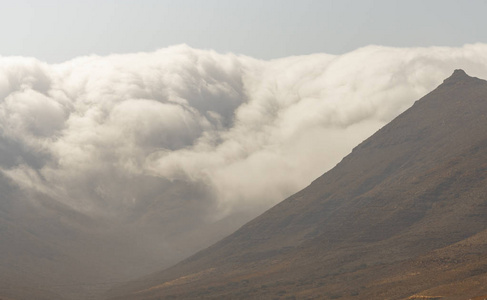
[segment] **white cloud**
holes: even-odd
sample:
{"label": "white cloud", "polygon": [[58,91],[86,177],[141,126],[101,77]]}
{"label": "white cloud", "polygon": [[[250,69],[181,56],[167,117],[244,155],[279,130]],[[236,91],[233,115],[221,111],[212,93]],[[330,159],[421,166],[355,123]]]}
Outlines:
{"label": "white cloud", "polygon": [[319,54],[263,61],[247,57],[193,49],[184,45],[162,49],[152,53],[82,57],[57,65],[48,65],[33,59],[5,57],[0,58],[0,136],[3,144],[23,150],[10,152],[0,161],[2,170],[25,189],[35,189],[87,213],[113,216],[121,212],[126,216],[138,212],[138,218],[144,222],[153,217],[139,211],[158,206],[160,210],[174,210],[179,217],[181,234],[192,231],[203,223],[244,211],[254,213],[270,206],[303,187],[335,164],[357,144],[410,106],[416,100],[437,86],[457,68],[463,68],[471,75],[487,78],[487,45],[478,44],[455,48],[418,48],[402,49],[370,46],[339,56]]}

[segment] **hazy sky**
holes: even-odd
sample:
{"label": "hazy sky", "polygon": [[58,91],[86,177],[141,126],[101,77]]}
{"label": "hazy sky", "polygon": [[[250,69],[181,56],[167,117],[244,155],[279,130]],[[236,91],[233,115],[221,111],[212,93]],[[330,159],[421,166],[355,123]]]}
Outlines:
{"label": "hazy sky", "polygon": [[0,33],[2,40],[0,47],[0,56],[16,55],[33,56],[51,63],[60,62],[82,55],[95,54],[125,53],[141,51],[150,51],[176,44],[184,43],[196,48],[213,49],[219,52],[233,52],[264,59],[319,52],[341,54],[369,44],[404,47],[423,46],[460,46],[466,43],[487,42],[486,0],[455,1],[386,1],[363,0],[357,1],[270,0],[264,1],[170,0],[96,0],[71,1],[61,0],[26,0],[8,1],[0,0]]}

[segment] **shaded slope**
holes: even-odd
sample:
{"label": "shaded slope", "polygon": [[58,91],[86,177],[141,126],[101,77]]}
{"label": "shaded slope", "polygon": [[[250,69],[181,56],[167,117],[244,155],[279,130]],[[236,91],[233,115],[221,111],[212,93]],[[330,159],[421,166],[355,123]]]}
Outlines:
{"label": "shaded slope", "polygon": [[[111,281],[127,280],[135,274],[141,274],[132,270],[130,260],[132,253],[138,251],[136,243],[133,247],[124,237],[113,236],[110,224],[99,219],[91,218],[41,194],[35,195],[25,193],[0,174],[0,239],[0,298],[5,297],[12,299],[96,299],[112,285]],[[139,259],[139,263],[143,266],[146,261]]]}
{"label": "shaded slope", "polygon": [[[91,258],[86,260],[86,256],[94,253],[83,253],[89,246],[82,247],[97,238],[95,230],[99,223],[51,199],[38,195],[26,194],[9,180],[0,174],[0,228],[0,298],[5,297],[12,299],[84,299],[80,296],[88,288],[78,283],[89,283],[97,282],[103,274],[104,267],[96,265]],[[34,199],[27,199],[28,195]]]}
{"label": "shaded slope", "polygon": [[[485,266],[485,231],[487,227],[487,111],[487,82],[467,75],[461,70],[457,70],[436,89],[418,101],[409,109],[357,147],[333,169],[314,181],[311,185],[277,205],[220,242],[168,270],[149,276],[112,292],[113,299],[155,299],[159,297],[200,298],[301,298],[402,299],[430,290],[447,293],[450,285],[470,286],[469,297],[484,292],[481,282],[487,280]],[[462,266],[441,265],[429,273],[425,272],[433,266],[442,253],[448,253],[455,245],[466,245],[452,255],[459,261],[466,261]],[[440,270],[449,270],[445,276],[436,276]],[[477,236],[478,244],[470,243]],[[467,295],[456,295],[461,299]]]}
{"label": "shaded slope", "polygon": [[[176,216],[194,214],[194,219],[199,216],[197,210],[203,208],[202,203],[195,201],[194,187],[176,183],[169,184],[166,180],[152,180],[145,178],[139,195],[143,193],[149,194],[156,189],[151,186],[166,184],[165,195],[145,195],[154,200],[143,202],[132,210],[113,211],[112,215],[98,214],[89,215],[76,210],[42,192],[23,189],[10,180],[8,176],[0,172],[0,298],[5,297],[12,299],[99,299],[102,294],[116,283],[120,283],[156,270],[162,265],[167,266],[189,255],[195,249],[203,249],[222,236],[222,232],[229,232],[244,221],[237,219],[223,220],[218,224],[210,224],[182,237],[178,236],[178,226],[184,223],[184,219]],[[179,245],[185,251],[157,251],[166,244]],[[0,160],[10,155],[2,145],[4,141],[0,135]],[[177,205],[174,194],[182,196],[187,205]],[[156,232],[166,223],[170,221],[172,228],[164,227],[165,235]],[[194,226],[200,220],[194,220],[195,224],[185,224],[189,227]],[[160,201],[173,197],[175,201]],[[248,219],[243,214],[239,219]],[[7,162],[15,159],[6,159]]]}

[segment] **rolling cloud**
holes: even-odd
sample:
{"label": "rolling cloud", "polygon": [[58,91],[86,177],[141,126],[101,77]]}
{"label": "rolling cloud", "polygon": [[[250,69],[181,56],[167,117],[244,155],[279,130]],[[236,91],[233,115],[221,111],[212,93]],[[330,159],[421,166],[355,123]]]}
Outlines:
{"label": "rolling cloud", "polygon": [[370,46],[339,56],[320,54],[292,57],[268,61],[195,49],[183,45],[166,48],[150,53],[81,57],[61,64],[49,65],[35,59],[19,57],[0,57],[0,171],[27,193],[46,195],[87,214],[117,218],[121,216],[164,232],[165,236],[191,235],[203,224],[210,224],[239,213],[256,214],[302,188],[334,165],[356,145],[410,106],[416,100],[437,86],[457,68],[465,69],[470,75],[487,78],[487,45],[475,44],[457,48],[393,48]]}

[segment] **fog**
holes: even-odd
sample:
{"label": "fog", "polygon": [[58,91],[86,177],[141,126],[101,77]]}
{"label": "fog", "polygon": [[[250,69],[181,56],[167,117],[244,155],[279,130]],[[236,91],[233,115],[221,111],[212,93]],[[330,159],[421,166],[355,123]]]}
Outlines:
{"label": "fog", "polygon": [[152,255],[164,265],[188,255],[229,233],[249,219],[301,189],[337,163],[359,143],[413,104],[418,99],[436,87],[457,68],[463,68],[469,75],[487,78],[487,44],[473,44],[458,48],[435,47],[427,48],[393,48],[370,46],[341,55],[316,54],[265,61],[230,53],[224,54],[179,45],[148,53],[81,57],[59,64],[47,64],[33,58],[17,57],[0,57],[0,171],[25,195],[18,200],[41,206],[40,199],[49,199],[82,214],[105,222],[112,233],[122,235],[127,241],[137,237],[137,247]]}

